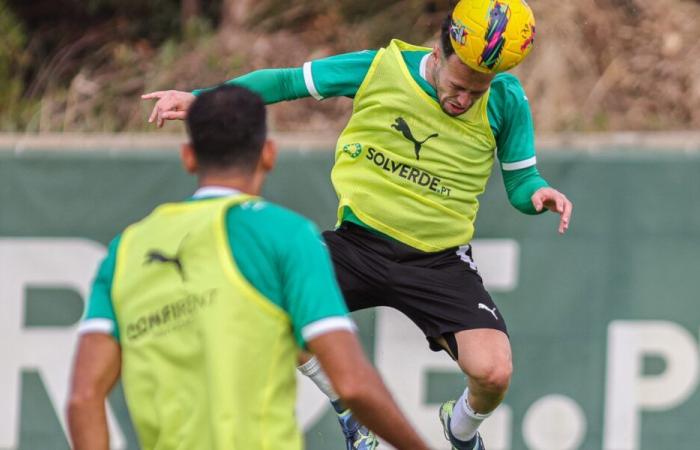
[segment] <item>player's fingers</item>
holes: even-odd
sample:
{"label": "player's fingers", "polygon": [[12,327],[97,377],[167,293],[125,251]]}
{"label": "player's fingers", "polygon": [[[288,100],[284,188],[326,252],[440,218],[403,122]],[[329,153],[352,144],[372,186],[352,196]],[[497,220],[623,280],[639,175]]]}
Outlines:
{"label": "player's fingers", "polygon": [[157,115],[156,124],[158,128],[162,128],[164,126],[165,120],[162,116],[161,112]]}
{"label": "player's fingers", "polygon": [[556,212],[560,214],[564,212],[564,203],[565,201],[563,195],[557,195],[555,199],[555,202]]}
{"label": "player's fingers", "polygon": [[158,113],[159,109],[158,104],[156,104],[153,109],[149,117],[148,122],[151,123],[157,118]]}
{"label": "player's fingers", "polygon": [[187,116],[187,112],[188,111],[185,110],[181,111],[176,111],[169,113],[169,117],[168,118],[172,120],[185,120]]}
{"label": "player's fingers", "polygon": [[166,91],[157,91],[145,94],[144,94],[140,97],[143,99],[147,99],[160,98],[166,94]]}
{"label": "player's fingers", "polygon": [[564,211],[561,216],[560,225],[560,233],[564,233],[568,229],[571,218],[573,208],[573,204],[565,197]]}
{"label": "player's fingers", "polygon": [[161,114],[161,118],[168,120],[184,120],[186,117],[186,111],[166,111]]}
{"label": "player's fingers", "polygon": [[149,122],[162,118],[162,114],[168,111],[177,109],[178,105],[176,100],[171,96],[164,96],[158,100],[155,105],[153,111],[149,120]]}
{"label": "player's fingers", "polygon": [[534,194],[531,198],[532,203],[536,211],[538,212],[542,211],[543,206],[543,202],[539,191]]}
{"label": "player's fingers", "polygon": [[568,228],[568,224],[567,224],[562,216],[560,219],[560,221],[558,229],[559,234],[564,234],[567,228]]}

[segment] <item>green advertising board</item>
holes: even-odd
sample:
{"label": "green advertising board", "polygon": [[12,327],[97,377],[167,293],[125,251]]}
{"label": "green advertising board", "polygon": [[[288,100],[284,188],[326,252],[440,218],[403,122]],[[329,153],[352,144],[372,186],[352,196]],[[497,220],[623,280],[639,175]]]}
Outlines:
{"label": "green advertising board", "polygon": [[[562,149],[540,154],[539,169],[552,185],[569,195],[575,206],[571,228],[565,236],[558,236],[556,215],[525,216],[508,205],[498,170],[494,172],[482,200],[474,246],[474,257],[509,327],[514,355],[514,378],[506,401],[482,427],[488,450],[694,450],[700,448],[699,338],[700,328],[700,158],[699,152],[631,151],[586,152]],[[182,172],[175,152],[95,152],[0,152],[0,450],[63,450],[68,448],[63,416],[76,329],[95,269],[110,239],[127,225],[148,213],[156,204],[185,198],[195,189],[195,181]],[[364,346],[399,403],[434,448],[447,449],[436,413],[441,401],[459,396],[465,380],[447,355],[430,352],[419,330],[394,310],[380,309],[356,314]],[[336,198],[329,181],[332,152],[285,151],[264,192],[266,197],[309,216],[323,228],[334,226]],[[334,416],[320,392],[300,378],[299,419],[306,432],[307,450],[333,450],[345,447]],[[138,449],[120,388],[110,398],[111,438],[114,449]]]}

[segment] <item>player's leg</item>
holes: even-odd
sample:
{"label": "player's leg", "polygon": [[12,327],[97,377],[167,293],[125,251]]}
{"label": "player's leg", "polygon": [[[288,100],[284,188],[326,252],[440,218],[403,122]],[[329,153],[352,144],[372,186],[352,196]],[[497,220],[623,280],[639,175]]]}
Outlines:
{"label": "player's leg", "polygon": [[333,388],[328,378],[317,359],[309,353],[301,353],[299,360],[300,364],[297,369],[303,374],[313,381],[316,385],[328,398],[337,415],[339,423],[345,439],[347,450],[374,450],[378,445],[378,441],[376,437],[370,430],[355,419],[351,411],[344,406],[341,400]]}
{"label": "player's leg", "polygon": [[305,352],[300,354],[298,362],[299,362],[298,370],[312,381],[328,398],[336,412],[336,413],[340,414],[344,412],[346,408],[342,404],[338,395],[333,388],[331,383],[322,368],[318,360],[312,354]]}
{"label": "player's leg", "polygon": [[449,439],[457,449],[472,449],[481,441],[476,432],[480,425],[502,401],[510,383],[512,372],[512,360],[509,340],[506,334],[499,330],[491,329],[476,329],[455,332],[453,348],[456,344],[457,361],[459,366],[468,378],[468,386],[458,400],[444,403],[441,409],[441,417]]}
{"label": "player's leg", "polygon": [[506,334],[498,330],[490,329],[477,329],[475,330],[467,330],[456,333],[456,337],[458,348],[458,364],[469,380],[468,386],[469,392],[468,402],[475,412],[483,414],[490,413],[501,403],[509,386],[512,373],[512,357],[509,339]]}
{"label": "player's leg", "polygon": [[[349,310],[354,311],[381,304],[382,290],[386,283],[383,273],[386,266],[380,250],[383,245],[383,239],[355,227],[343,226],[335,231],[324,232],[324,239],[331,255],[337,278]],[[342,431],[345,437],[347,450],[374,450],[379,444],[373,433],[353,418],[351,411],[345,408],[316,359],[309,354],[301,354],[299,371],[310,378],[329,399],[338,416]]]}
{"label": "player's leg", "polygon": [[498,405],[502,400],[508,387],[512,370],[511,353],[504,319],[487,291],[472,259],[470,246],[428,254],[400,254],[396,261],[399,267],[391,267],[392,278],[390,282],[397,294],[392,300],[392,306],[406,314],[424,333],[435,351],[445,349],[469,378],[468,387],[461,395],[461,400],[453,400],[442,405],[440,416],[448,438],[455,449],[483,449],[483,444],[477,433],[478,427]]}

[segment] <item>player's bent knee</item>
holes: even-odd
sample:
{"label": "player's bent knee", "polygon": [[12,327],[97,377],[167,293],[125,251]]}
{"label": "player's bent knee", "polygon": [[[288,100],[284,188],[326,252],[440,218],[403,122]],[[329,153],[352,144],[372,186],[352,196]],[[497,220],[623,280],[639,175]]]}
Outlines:
{"label": "player's bent knee", "polygon": [[495,393],[503,393],[508,389],[512,375],[512,364],[508,361],[503,362],[483,365],[478,367],[467,374],[472,382],[478,384],[481,389]]}

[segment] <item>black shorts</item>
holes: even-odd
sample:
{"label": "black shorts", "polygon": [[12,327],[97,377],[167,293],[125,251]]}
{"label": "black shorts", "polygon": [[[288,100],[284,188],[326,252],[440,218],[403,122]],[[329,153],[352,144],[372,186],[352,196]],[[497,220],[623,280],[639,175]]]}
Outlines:
{"label": "black shorts", "polygon": [[337,277],[349,310],[354,311],[377,306],[393,307],[406,315],[422,330],[435,352],[443,349],[434,339],[444,337],[452,348],[454,344],[454,332],[481,328],[496,329],[507,333],[505,321],[485,288],[471,256],[471,246],[463,246],[432,253],[424,252],[401,243],[372,233],[359,226],[344,222],[337,230],[324,232],[323,235],[331,254]]}

